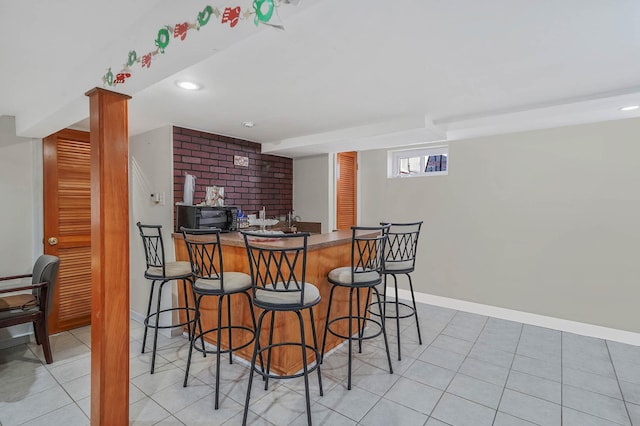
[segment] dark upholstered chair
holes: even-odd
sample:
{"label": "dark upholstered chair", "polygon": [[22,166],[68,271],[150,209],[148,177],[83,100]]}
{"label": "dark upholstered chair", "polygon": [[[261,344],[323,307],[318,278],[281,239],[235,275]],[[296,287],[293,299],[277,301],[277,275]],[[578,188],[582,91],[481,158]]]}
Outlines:
{"label": "dark upholstered chair", "polygon": [[[195,308],[190,308],[187,287],[187,282],[191,283],[192,279],[191,263],[186,261],[166,262],[161,225],[144,225],[137,221],[145,252],[146,266],[144,277],[152,281],[147,312],[144,322],[145,328],[141,353],[145,352],[148,328],[154,329],[154,337],[150,373],[154,373],[157,345],[158,329],[174,328],[187,326],[190,339],[193,334],[192,329],[196,322]],[[185,306],[172,308],[161,309],[162,290],[164,285],[174,280],[178,280],[182,282],[185,298]],[[160,325],[160,318],[161,314],[175,311],[184,312],[186,317],[186,321],[178,324]],[[151,308],[154,295],[155,284],[159,283],[156,311],[151,313]]]}
{"label": "dark upholstered chair", "polygon": [[[385,327],[384,315],[380,316],[379,320],[367,318],[368,307],[372,289],[376,296],[376,303],[382,307],[380,295],[376,286],[382,283],[382,277],[385,248],[387,241],[389,225],[372,227],[364,227],[352,226],[351,265],[332,269],[328,275],[328,281],[332,284],[327,313],[327,320],[323,338],[323,357],[325,352],[327,332],[348,341],[348,383],[347,388],[351,390],[352,352],[352,340],[358,341],[359,353],[362,349],[362,341],[374,338],[382,334],[388,360],[390,373],[393,373]],[[349,290],[349,315],[331,318],[331,310],[334,293],[337,288],[343,288]],[[348,335],[343,335],[331,328],[332,325],[343,321],[348,321]],[[361,311],[361,297],[360,292],[366,289],[366,307]],[[367,323],[373,324],[378,328],[370,334],[364,334]],[[353,312],[353,302],[354,292],[356,296],[357,313]],[[358,330],[354,333],[353,326],[355,320]]]}
{"label": "dark upholstered chair", "polygon": [[[308,424],[311,425],[311,415],[308,374],[317,369],[320,395],[323,395],[321,375],[319,360],[320,356],[313,312],[312,308],[320,302],[321,298],[318,288],[313,284],[306,282],[307,241],[309,233],[269,235],[266,239],[264,234],[243,232],[249,261],[252,284],[253,304],[262,310],[258,320],[257,333],[251,364],[247,394],[244,410],[243,425],[246,425],[254,371],[261,375],[265,380],[265,389],[267,389],[270,378],[288,379],[303,376],[305,385],[306,408]],[[290,375],[276,375],[270,371],[271,349],[283,346],[300,346],[303,368],[301,372]],[[300,339],[296,341],[273,341],[276,313],[292,312],[296,314],[300,329]],[[264,316],[271,314],[268,343],[264,348],[260,346],[260,333]],[[309,312],[312,333],[313,345],[308,344],[302,314],[305,310]],[[256,358],[265,352],[267,356],[266,369],[256,367]],[[313,366],[308,365],[307,357],[311,352],[315,359]]]}
{"label": "dark upholstered chair", "polygon": [[[59,266],[59,258],[51,255],[41,255],[35,262],[32,274],[19,275],[0,278],[0,281],[18,280],[31,277],[32,285],[18,285],[11,287],[0,286],[0,328],[31,322],[33,325],[36,342],[42,345],[46,363],[50,365],[53,361],[49,340],[47,318],[52,303]],[[23,293],[29,289],[31,293]],[[17,292],[20,294],[12,294]]]}
{"label": "dark upholstered chair", "polygon": [[[207,353],[216,353],[216,366],[215,409],[219,409],[220,359],[222,353],[229,353],[229,362],[233,363],[233,352],[241,349],[251,344],[255,338],[256,323],[251,298],[248,292],[252,285],[251,278],[247,273],[228,271],[224,270],[222,251],[220,239],[220,229],[182,229],[184,239],[189,255],[193,276],[193,289],[197,323],[200,324],[200,307],[203,297],[217,297],[217,322],[214,328],[198,332],[192,337],[188,357],[183,386],[187,385],[193,349],[201,352],[205,357]],[[231,295],[237,295],[246,300],[251,316],[253,328],[248,327],[241,324],[232,324],[231,305]],[[203,337],[211,333],[216,335],[216,347],[207,349],[204,345]],[[223,324],[222,315],[226,299],[227,323]],[[233,336],[236,332],[240,336]]]}

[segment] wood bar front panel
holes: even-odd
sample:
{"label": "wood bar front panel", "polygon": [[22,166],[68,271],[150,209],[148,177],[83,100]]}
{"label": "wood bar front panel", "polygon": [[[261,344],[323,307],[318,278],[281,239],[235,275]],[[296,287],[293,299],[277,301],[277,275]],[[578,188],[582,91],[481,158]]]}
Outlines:
{"label": "wood bar front panel", "polygon": [[[333,268],[350,265],[351,247],[350,239],[338,244],[309,249],[307,256],[307,281],[316,285],[321,293],[321,302],[313,308],[314,316],[319,348],[321,349],[331,286],[327,279],[327,275]],[[300,347],[281,347],[274,350],[272,356],[272,370],[280,374],[292,374],[303,369]],[[300,342],[300,334],[297,316],[290,312],[277,312],[273,342],[284,341]],[[246,250],[244,247],[225,245],[223,240],[223,258],[225,271],[233,271],[249,273],[249,268]],[[234,325],[240,324],[251,326],[251,319],[246,298],[241,295],[233,295],[231,305],[231,314]],[[217,320],[218,298],[204,296],[200,309],[203,329],[214,328]],[[339,288],[335,291],[331,317],[348,315],[348,290]],[[189,261],[187,250],[181,235],[175,234],[174,239],[177,260]],[[307,344],[313,344],[309,313],[303,312]],[[330,350],[341,343],[341,339],[329,333],[327,337],[326,352]],[[233,353],[247,360],[251,359],[253,344]],[[331,326],[340,334],[346,335],[348,331],[348,321],[341,321]],[[270,315],[264,319],[261,345],[267,344]],[[234,330],[232,337],[234,346],[248,338],[245,333],[238,333]],[[227,307],[225,302],[223,307],[222,318],[223,324],[227,324]],[[228,349],[228,339],[223,332],[221,346]],[[205,338],[209,343],[216,344],[214,332]],[[184,303],[184,295],[180,288],[180,303]],[[314,356],[309,353],[308,362],[314,361]],[[255,313],[257,318],[261,312],[257,307]],[[361,303],[364,310],[364,289]],[[353,329],[357,331],[357,325],[354,320]],[[189,294],[190,304],[192,299]],[[354,301],[354,313],[356,308]]]}

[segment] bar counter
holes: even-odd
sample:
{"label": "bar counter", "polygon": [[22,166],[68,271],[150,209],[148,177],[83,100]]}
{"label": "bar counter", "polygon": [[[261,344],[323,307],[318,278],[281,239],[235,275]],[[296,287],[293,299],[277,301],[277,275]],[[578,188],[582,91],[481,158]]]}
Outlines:
{"label": "bar counter", "polygon": [[[327,279],[327,275],[333,268],[350,265],[352,230],[343,230],[329,233],[311,235],[308,239],[306,281],[317,286],[322,298],[320,303],[313,308],[319,348],[321,351],[322,337],[326,321],[326,316],[331,285]],[[224,271],[250,272],[243,236],[238,232],[221,234],[221,239],[224,267]],[[299,347],[282,347],[274,350],[272,357],[272,370],[280,374],[292,374],[302,369],[302,360]],[[294,313],[277,313],[274,335],[274,341],[301,341],[298,323]],[[200,307],[202,326],[204,330],[214,328],[217,315],[217,297],[204,296]],[[246,301],[242,295],[232,296],[231,309],[232,323],[251,326],[251,320]],[[348,315],[348,291],[337,289],[334,295],[334,303],[332,309],[332,317]],[[181,234],[174,233],[173,237],[175,248],[176,260],[189,261],[188,253]],[[327,337],[326,350],[327,352],[343,341],[330,333]],[[233,354],[251,360],[253,344]],[[306,323],[307,342],[312,342],[312,336],[308,313],[302,313]],[[342,320],[335,329],[339,334],[347,334],[348,323]],[[250,337],[237,332],[233,337],[235,346]],[[264,319],[261,344],[266,345],[267,328],[269,321]],[[214,332],[205,337],[209,343],[216,344]],[[221,347],[228,348],[227,339],[223,334]],[[227,311],[224,305],[222,317],[226,325]],[[314,360],[313,354],[308,354],[308,363]],[[180,303],[184,303],[184,294],[180,293]],[[256,308],[256,318],[261,312]],[[188,295],[191,304],[192,296]],[[358,328],[354,321],[354,329]],[[362,302],[364,308],[364,296]],[[354,301],[354,313],[356,308]]]}

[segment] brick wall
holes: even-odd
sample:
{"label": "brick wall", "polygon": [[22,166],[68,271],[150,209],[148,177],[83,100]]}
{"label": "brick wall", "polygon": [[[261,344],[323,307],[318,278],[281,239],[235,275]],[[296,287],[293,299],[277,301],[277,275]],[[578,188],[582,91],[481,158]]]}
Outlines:
{"label": "brick wall", "polygon": [[[289,158],[260,154],[260,144],[238,139],[177,127],[173,127],[174,183],[174,204],[183,200],[185,173],[196,176],[194,204],[204,201],[207,186],[220,186],[225,188],[225,205],[238,207],[248,213],[255,213],[265,205],[268,217],[285,215],[292,209],[293,161]],[[248,157],[248,167],[234,165],[234,155]]]}

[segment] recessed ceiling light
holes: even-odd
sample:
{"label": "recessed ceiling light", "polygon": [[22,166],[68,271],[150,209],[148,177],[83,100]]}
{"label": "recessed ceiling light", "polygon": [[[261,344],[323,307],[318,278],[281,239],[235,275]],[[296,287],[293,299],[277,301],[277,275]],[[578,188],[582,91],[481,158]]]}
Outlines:
{"label": "recessed ceiling light", "polygon": [[640,105],[631,105],[627,106],[619,108],[620,111],[630,111],[635,110],[640,108]]}
{"label": "recessed ceiling light", "polygon": [[245,121],[241,123],[243,126],[249,128],[253,128],[255,125],[255,123],[251,121]]}
{"label": "recessed ceiling light", "polygon": [[186,90],[198,90],[202,88],[199,84],[189,81],[177,81],[176,84],[179,87]]}

